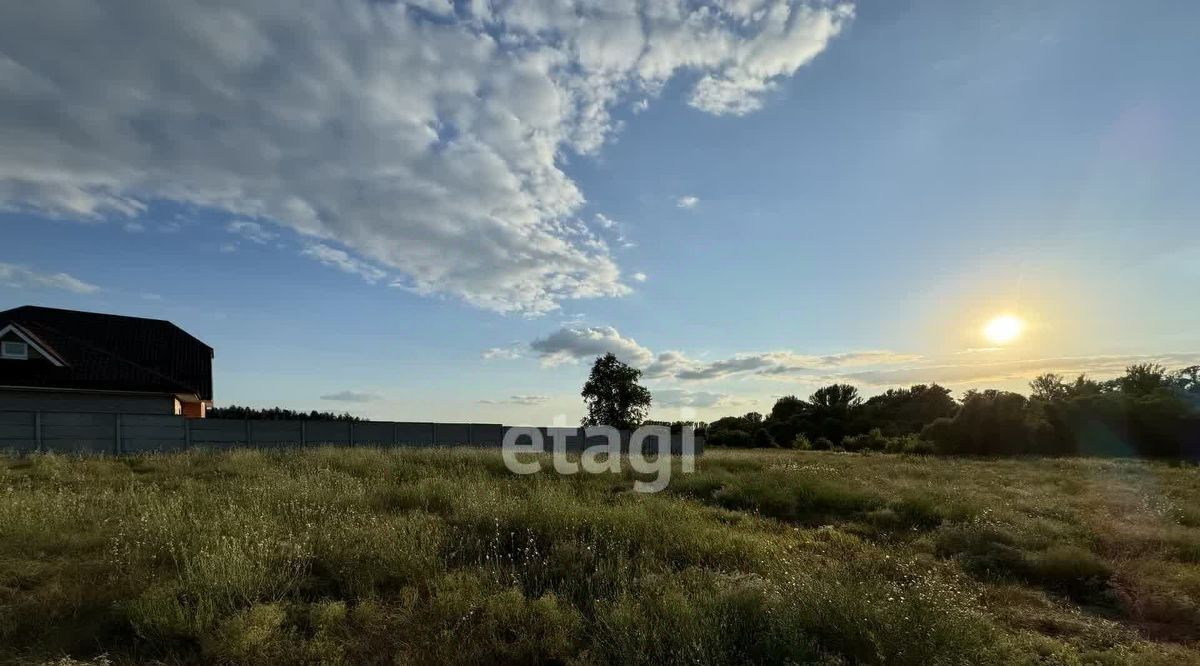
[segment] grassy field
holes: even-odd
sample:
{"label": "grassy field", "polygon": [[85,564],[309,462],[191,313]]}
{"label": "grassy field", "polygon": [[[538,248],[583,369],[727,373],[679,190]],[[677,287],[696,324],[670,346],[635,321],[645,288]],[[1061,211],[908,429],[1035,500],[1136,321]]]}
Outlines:
{"label": "grassy field", "polygon": [[810,452],[709,452],[694,475],[680,476],[660,495],[631,493],[632,476],[511,476],[495,452],[317,449],[282,453],[243,451],[110,459],[0,458],[0,662],[123,663],[575,663],[1200,664],[1200,470],[1193,466],[1096,460],[965,460]]}

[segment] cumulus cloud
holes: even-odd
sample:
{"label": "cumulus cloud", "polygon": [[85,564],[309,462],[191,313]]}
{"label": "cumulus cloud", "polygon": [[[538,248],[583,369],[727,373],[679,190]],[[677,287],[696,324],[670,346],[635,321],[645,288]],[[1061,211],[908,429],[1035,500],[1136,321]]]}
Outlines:
{"label": "cumulus cloud", "polygon": [[550,400],[550,396],[538,395],[512,395],[505,399],[497,400],[484,399],[479,401],[482,404],[504,404],[527,405],[538,405],[546,403]]}
{"label": "cumulus cloud", "polygon": [[63,290],[79,294],[91,294],[101,290],[98,286],[79,279],[69,274],[61,272],[55,273],[41,273],[24,266],[7,263],[0,263],[0,283],[8,287],[20,289],[37,288],[45,288]]}
{"label": "cumulus cloud", "polygon": [[317,243],[307,247],[302,251],[303,255],[313,258],[322,263],[353,275],[357,275],[367,282],[373,284],[378,282],[387,276],[386,272],[379,268],[350,255],[346,251],[323,244]]}
{"label": "cumulus cloud", "polygon": [[531,350],[539,356],[544,366],[554,366],[566,363],[587,360],[610,352],[623,362],[640,367],[645,365],[653,359],[652,353],[633,339],[622,336],[614,327],[564,327],[546,337],[535,340],[530,344]]}
{"label": "cumulus cloud", "polygon": [[239,236],[257,244],[265,244],[277,238],[278,234],[268,229],[261,224],[256,222],[245,220],[233,220],[228,223],[226,227],[228,232]]}
{"label": "cumulus cloud", "polygon": [[690,209],[695,207],[700,202],[697,196],[686,195],[678,198],[676,202],[677,207],[685,209]]}
{"label": "cumulus cloud", "polygon": [[558,330],[531,343],[529,348],[541,358],[544,367],[590,359],[611,352],[623,361],[642,369],[646,377],[689,381],[714,380],[749,374],[770,379],[822,376],[846,368],[903,364],[920,360],[922,356],[879,350],[873,350],[821,355],[802,355],[787,351],[736,354],[730,357],[716,360],[698,360],[677,349],[656,353],[611,326],[588,327],[565,325]]}
{"label": "cumulus cloud", "polygon": [[329,401],[350,402],[363,403],[381,400],[382,396],[374,393],[347,390],[319,397],[323,400]]}
{"label": "cumulus cloud", "polygon": [[853,17],[850,5],[794,0],[713,1],[670,0],[456,3],[445,0],[398,2],[288,0],[190,2],[49,0],[0,4],[0,178],[0,207],[76,219],[138,218],[155,199],[220,210],[233,217],[273,221],[363,263],[308,254],[339,268],[371,265],[400,274],[418,294],[451,294],[479,307],[505,312],[544,313],[566,299],[620,296],[629,291],[608,248],[574,222],[585,196],[561,168],[567,153],[595,154],[617,128],[609,111],[627,100],[652,99],[681,71],[698,77],[689,102],[706,113],[739,114],[758,108],[774,85],[819,54]]}
{"label": "cumulus cloud", "polygon": [[637,282],[645,282],[648,276],[642,272],[636,272],[631,275],[631,279]]}

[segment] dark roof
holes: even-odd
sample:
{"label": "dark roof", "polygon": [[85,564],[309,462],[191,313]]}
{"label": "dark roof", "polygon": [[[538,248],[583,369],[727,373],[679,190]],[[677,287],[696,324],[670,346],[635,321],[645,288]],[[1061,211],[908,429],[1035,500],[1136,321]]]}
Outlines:
{"label": "dark roof", "polygon": [[195,394],[204,400],[212,400],[211,364],[213,349],[169,321],[31,306],[23,306],[0,313],[0,330],[12,323],[65,363],[65,367],[56,367],[49,363],[8,360],[0,360],[0,385],[80,389],[157,392],[177,394]]}

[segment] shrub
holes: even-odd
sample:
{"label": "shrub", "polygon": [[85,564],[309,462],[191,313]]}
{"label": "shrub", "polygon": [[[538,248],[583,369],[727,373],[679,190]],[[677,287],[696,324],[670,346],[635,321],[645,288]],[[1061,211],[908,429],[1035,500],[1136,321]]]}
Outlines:
{"label": "shrub", "polygon": [[794,438],[791,443],[791,448],[795,450],[807,451],[813,449],[813,445],[805,434],[799,433]]}
{"label": "shrub", "polygon": [[847,451],[853,452],[864,451],[884,451],[887,446],[889,439],[883,436],[882,431],[878,428],[873,428],[867,432],[862,434],[844,437],[842,441],[842,447]]}
{"label": "shrub", "polygon": [[946,454],[989,455],[1009,455],[1035,453],[1038,449],[1039,434],[1044,424],[1027,408],[1027,399],[1019,394],[1004,391],[988,390],[983,392],[971,391],[965,396],[961,407],[952,418],[941,417],[924,428],[920,437],[933,441],[936,452]]}
{"label": "shrub", "polygon": [[756,448],[778,448],[778,444],[775,439],[767,429],[759,429],[754,433],[753,440],[753,446]]}
{"label": "shrub", "polygon": [[935,452],[933,443],[914,435],[903,439],[903,453],[914,455],[929,455]]}
{"label": "shrub", "polygon": [[1113,572],[1108,564],[1089,551],[1071,545],[1056,545],[1030,558],[1029,574],[1032,579],[1046,588],[1066,595],[1077,601],[1096,603],[1110,600],[1109,581]]}
{"label": "shrub", "polygon": [[710,429],[707,441],[710,445],[732,448],[750,448],[753,444],[753,438],[749,433],[741,430],[718,430],[714,431]]}
{"label": "shrub", "polygon": [[812,450],[824,450],[828,451],[833,449],[833,442],[825,437],[821,436],[812,441]]}

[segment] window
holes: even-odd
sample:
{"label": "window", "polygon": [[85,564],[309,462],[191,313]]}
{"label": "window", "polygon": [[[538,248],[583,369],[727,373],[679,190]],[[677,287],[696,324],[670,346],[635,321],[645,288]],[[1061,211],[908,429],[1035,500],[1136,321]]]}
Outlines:
{"label": "window", "polygon": [[0,344],[0,358],[24,360],[28,359],[28,345],[23,342],[15,342],[5,341]]}

